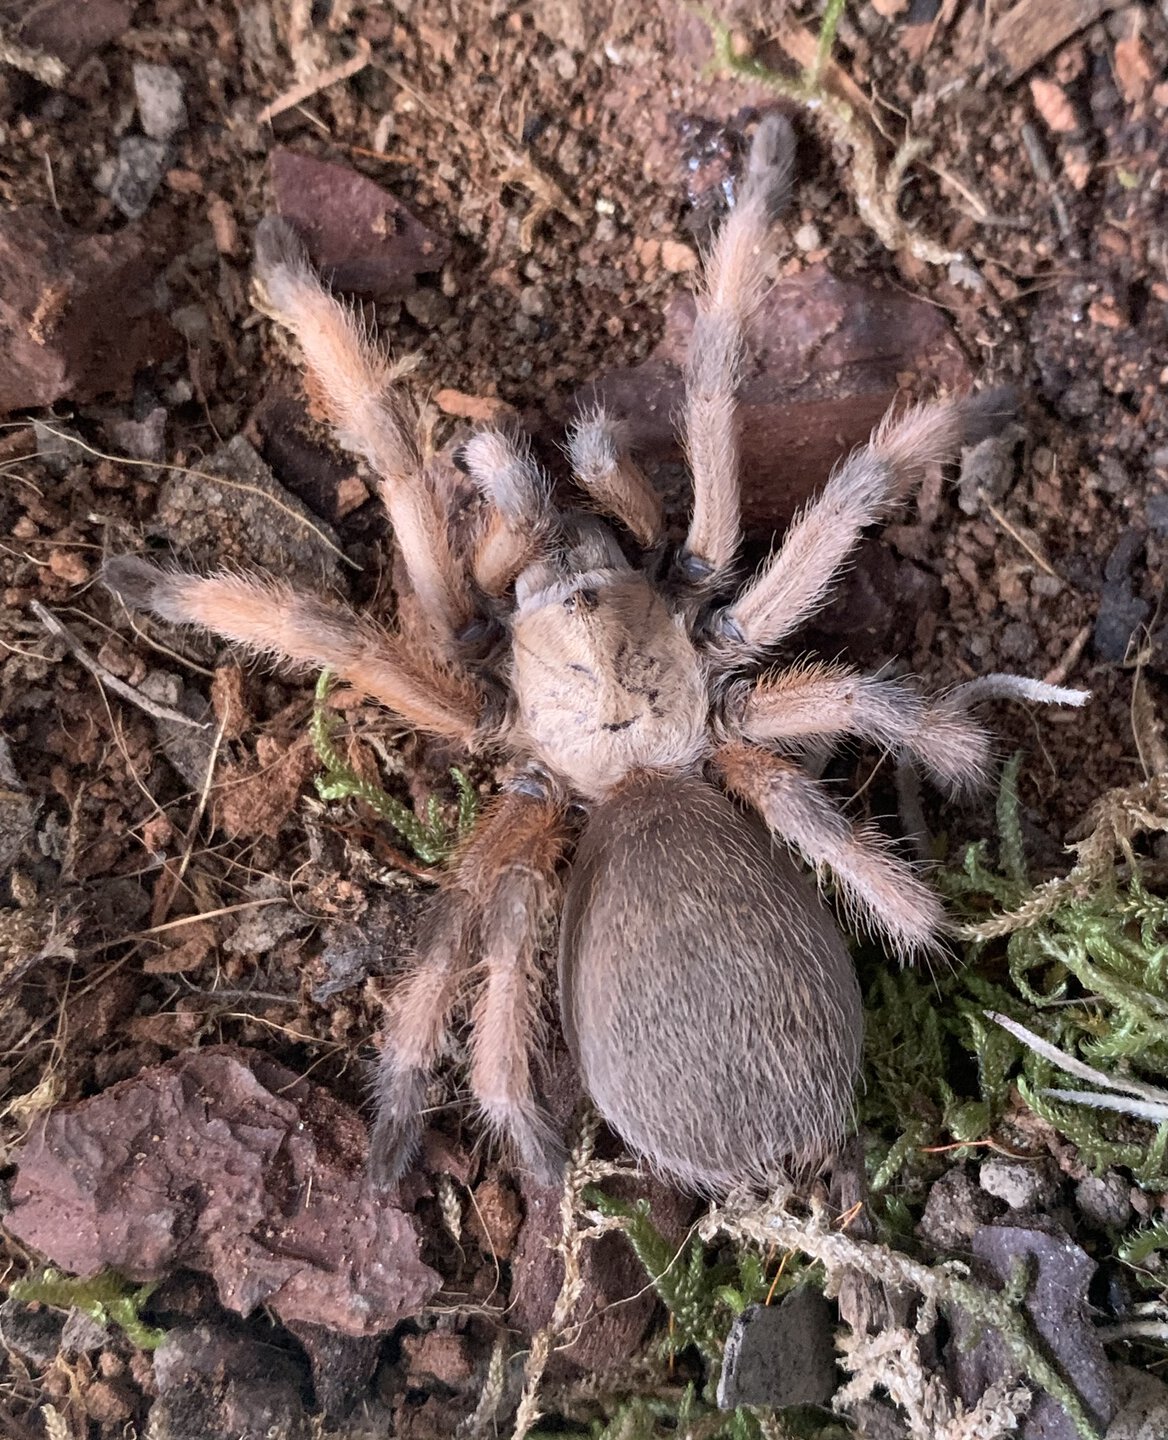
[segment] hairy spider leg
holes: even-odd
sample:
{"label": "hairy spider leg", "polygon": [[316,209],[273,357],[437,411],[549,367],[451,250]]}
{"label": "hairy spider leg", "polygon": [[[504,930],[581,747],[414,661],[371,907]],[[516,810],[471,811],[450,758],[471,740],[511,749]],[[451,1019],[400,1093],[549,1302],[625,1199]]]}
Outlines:
{"label": "hairy spider leg", "polygon": [[956,460],[961,448],[994,432],[1012,411],[1012,398],[1002,391],[990,391],[967,400],[950,400],[918,406],[899,417],[889,413],[867,444],[853,452],[833,473],[823,490],[791,524],[780,546],[719,618],[718,639],[728,659],[742,660],[763,652],[805,624],[826,602],[840,569],[855,548],[864,529],[886,517],[922,478],[928,465]]}
{"label": "hairy spider leg", "polygon": [[285,582],[226,571],[204,576],[168,570],[129,555],[106,561],[102,581],[131,607],[148,610],[171,623],[196,625],[259,652],[318,669],[328,668],[356,689],[388,707],[414,727],[474,747],[485,704],[484,692],[466,671],[444,662],[434,653],[370,622],[339,602],[305,594]]}
{"label": "hairy spider leg", "polygon": [[832,744],[847,738],[861,739],[907,755],[950,791],[956,792],[977,787],[986,777],[991,747],[987,732],[965,714],[964,706],[949,704],[946,696],[931,702],[906,683],[867,676],[845,665],[813,662],[783,670],[754,681],[737,682],[727,696],[726,715],[734,732],[758,744],[817,742]]}
{"label": "hairy spider leg", "polygon": [[445,654],[456,655],[459,638],[475,620],[475,606],[467,576],[452,548],[445,511],[427,475],[419,448],[417,418],[409,398],[393,383],[394,373],[388,358],[370,339],[355,311],[328,292],[312,267],[303,243],[286,220],[268,215],[256,231],[255,286],[259,304],[292,333],[302,350],[309,387],[327,413],[341,447],[365,459],[379,479],[379,489],[433,645]]}
{"label": "hairy spider leg", "polygon": [[893,854],[884,838],[872,829],[853,828],[821,785],[795,762],[744,742],[732,742],[717,749],[712,761],[730,793],[754,807],[775,835],[797,850],[813,868],[826,867],[834,876],[842,901],[858,918],[890,939],[899,958],[906,959],[935,950],[945,920],[941,899],[917,877],[910,865]]}
{"label": "hairy spider leg", "polygon": [[736,556],[740,541],[740,497],[738,424],[736,398],[744,350],[744,329],[764,297],[767,281],[763,263],[773,223],[788,199],[795,149],[794,131],[782,116],[766,116],[756,131],[737,201],[716,238],[704,267],[704,285],[698,299],[685,380],[684,438],[693,479],[693,511],[682,559],[682,572],[690,581],[715,583],[726,575]]}
{"label": "hairy spider leg", "polygon": [[371,1171],[380,1184],[392,1184],[410,1164],[421,1136],[421,1112],[426,1082],[439,1056],[449,1017],[477,964],[483,970],[473,1017],[471,1089],[491,1124],[512,1138],[522,1160],[546,1178],[554,1169],[558,1150],[553,1130],[535,1100],[529,1058],[540,1013],[538,963],[543,925],[558,896],[555,874],[565,840],[564,810],[556,801],[507,791],[481,820],[460,850],[424,924],[414,960],[391,997],[377,1082],[377,1117],[371,1141]]}

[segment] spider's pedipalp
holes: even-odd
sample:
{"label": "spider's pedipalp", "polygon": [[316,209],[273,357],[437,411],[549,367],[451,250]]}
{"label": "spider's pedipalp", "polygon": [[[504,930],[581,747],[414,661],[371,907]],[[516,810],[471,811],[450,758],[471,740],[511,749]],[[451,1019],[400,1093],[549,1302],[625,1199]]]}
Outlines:
{"label": "spider's pedipalp", "polygon": [[775,835],[794,847],[813,868],[826,867],[835,879],[842,901],[872,928],[890,940],[899,958],[906,960],[937,949],[945,914],[939,897],[920,880],[908,864],[891,853],[883,838],[871,831],[855,830],[822,787],[796,763],[743,742],[726,744],[714,753],[714,763],[729,791],[756,809]]}
{"label": "spider's pedipalp", "polygon": [[600,407],[577,418],[569,431],[568,451],[576,481],[591,497],[600,510],[615,517],[627,528],[642,547],[648,549],[658,544],[665,533],[662,501],[630,455],[622,427]]}
{"label": "spider's pedipalp", "polygon": [[545,549],[552,522],[550,481],[533,457],[528,445],[497,429],[478,431],[461,448],[461,462],[489,506],[484,524],[475,542],[472,564],[476,582],[487,595],[498,598],[513,582],[516,576]]}
{"label": "spider's pedipalp", "polygon": [[690,578],[715,580],[732,564],[740,541],[739,453],[735,399],[742,359],[744,328],[762,300],[766,288],[765,256],[772,224],[786,202],[795,151],[795,139],[789,123],[779,115],[766,116],[757,129],[736,203],[721,229],[706,260],[704,289],[699,298],[687,367],[684,433],[694,484],[693,512],[682,561],[682,573]]}
{"label": "spider's pedipalp", "polygon": [[470,676],[443,664],[419,647],[406,645],[401,637],[376,627],[337,601],[302,593],[283,581],[227,572],[203,576],[165,569],[128,555],[107,561],[102,573],[103,583],[130,606],[151,611],[170,623],[196,625],[256,651],[318,669],[330,669],[343,680],[398,713],[412,725],[473,747],[486,699]]}
{"label": "spider's pedipalp", "polygon": [[965,444],[981,439],[1010,415],[999,391],[988,396],[916,406],[900,417],[889,413],[867,444],[855,451],[837,468],[822,491],[791,524],[780,546],[722,615],[723,646],[727,656],[739,659],[765,651],[804,624],[827,600],[838,572],[854,549],[864,529],[883,519],[917,486],[930,464],[954,461]]}
{"label": "spider's pedipalp", "polygon": [[417,417],[407,396],[393,384],[394,372],[386,356],[367,337],[365,326],[352,309],[326,290],[310,264],[303,243],[285,220],[269,215],[257,229],[255,287],[260,305],[294,335],[303,354],[308,387],[327,413],[342,447],[362,457],[374,471],[420,608],[441,649],[453,651],[456,638],[472,620],[474,607],[467,578],[452,551],[445,513],[425,473],[417,437]]}
{"label": "spider's pedipalp", "polygon": [[788,669],[755,682],[744,682],[733,689],[726,708],[730,727],[748,740],[760,744],[807,741],[834,742],[847,737],[860,738],[911,756],[945,786],[955,791],[976,786],[984,779],[989,759],[989,737],[960,707],[947,704],[945,699],[929,702],[907,684],[863,675],[845,665],[815,664]]}

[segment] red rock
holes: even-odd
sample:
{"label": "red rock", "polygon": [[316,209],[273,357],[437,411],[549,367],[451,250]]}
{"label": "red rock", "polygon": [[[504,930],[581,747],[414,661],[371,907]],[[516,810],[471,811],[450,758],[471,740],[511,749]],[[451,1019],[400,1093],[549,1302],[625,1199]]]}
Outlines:
{"label": "red rock", "polygon": [[[743,518],[747,531],[768,539],[825,480],[834,463],[865,439],[901,389],[901,376],[910,376],[913,398],[926,398],[935,388],[964,389],[973,378],[946,319],[937,308],[890,288],[837,280],[821,265],[775,284],[750,328],[744,377],[740,392]],[[664,337],[650,359],[636,368],[614,371],[579,395],[579,404],[589,406],[599,398],[617,417],[627,420],[632,445],[669,501],[682,506],[687,487],[674,421],[683,404],[683,369],[695,312],[693,298],[682,294],[668,308]]]}
{"label": "red rock", "polygon": [[1157,73],[1147,46],[1137,28],[1133,28],[1132,32],[1115,43],[1114,58],[1114,71],[1125,100],[1134,105],[1146,100],[1157,77]]}
{"label": "red rock", "polygon": [[43,0],[38,4],[28,4],[26,17],[16,33],[23,44],[57,57],[70,67],[76,66],[91,54],[117,38],[129,28],[135,7],[131,0]]}
{"label": "red rock", "polygon": [[0,216],[0,414],[20,408],[49,405],[62,398],[85,402],[103,395],[129,398],[137,371],[176,352],[178,337],[155,307],[153,288],[155,269],[132,227],[111,235],[86,235],[68,228],[52,211],[24,206]]}
{"label": "red rock", "polygon": [[1080,127],[1074,105],[1063,87],[1044,77],[1036,76],[1030,79],[1029,86],[1035,107],[1049,130],[1056,135],[1074,134]]}
{"label": "red rock", "polygon": [[415,275],[439,270],[449,255],[449,242],[420,223],[393,195],[347,165],[324,161],[280,147],[271,154],[269,168],[276,211],[292,223],[305,239],[313,262],[338,289],[382,301],[398,297],[413,289]]}
{"label": "red rock", "polygon": [[474,1367],[467,1339],[461,1335],[434,1331],[402,1338],[402,1350],[407,1360],[408,1382],[412,1388],[429,1389],[435,1383],[457,1390],[465,1388],[474,1377]]}
{"label": "red rock", "polygon": [[474,1201],[467,1218],[467,1226],[487,1254],[499,1261],[508,1261],[512,1256],[522,1221],[522,1212],[517,1195],[513,1189],[496,1177],[489,1177],[474,1189]]}
{"label": "red rock", "polygon": [[420,1241],[412,1219],[366,1182],[366,1129],[357,1114],[320,1088],[254,1052],[224,1046],[192,1052],[43,1118],[12,1157],[18,1168],[5,1228],[63,1269],[86,1277],[111,1266],[135,1282],[155,1280],[180,1267],[211,1274],[222,1305],[244,1316],[265,1305],[282,1320],[326,1326],[354,1337],[382,1334],[419,1311],[441,1282],[419,1258]]}

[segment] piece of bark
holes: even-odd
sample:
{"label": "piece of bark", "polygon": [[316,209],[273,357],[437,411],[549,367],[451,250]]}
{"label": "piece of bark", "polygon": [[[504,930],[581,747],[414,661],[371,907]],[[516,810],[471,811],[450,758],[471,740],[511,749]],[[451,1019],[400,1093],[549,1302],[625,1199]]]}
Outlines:
{"label": "piece of bark", "polygon": [[1004,58],[1011,81],[1020,78],[1069,39],[1110,11],[1122,7],[1128,0],[1022,0],[999,17],[991,32],[991,46]]}

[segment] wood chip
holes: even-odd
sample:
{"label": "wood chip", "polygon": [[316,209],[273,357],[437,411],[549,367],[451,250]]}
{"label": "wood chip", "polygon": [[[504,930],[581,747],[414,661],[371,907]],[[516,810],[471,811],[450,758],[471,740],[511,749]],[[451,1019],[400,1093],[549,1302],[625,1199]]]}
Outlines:
{"label": "wood chip", "polygon": [[445,414],[483,424],[495,424],[514,416],[514,409],[506,402],[496,397],[473,395],[447,388],[437,391],[433,397],[434,404]]}
{"label": "wood chip", "polygon": [[1151,91],[1153,81],[1158,78],[1146,45],[1136,28],[1128,35],[1116,43],[1114,53],[1114,69],[1117,82],[1126,101],[1134,105],[1145,101]]}
{"label": "wood chip", "polygon": [[1073,104],[1061,86],[1046,78],[1035,76],[1030,79],[1029,86],[1036,109],[1049,130],[1055,134],[1072,134],[1079,128],[1078,121]]}
{"label": "wood chip", "polygon": [[1107,13],[1122,6],[1127,0],[1021,0],[997,21],[991,33],[991,45],[1005,60],[1011,80],[1020,78],[1068,40]]}

